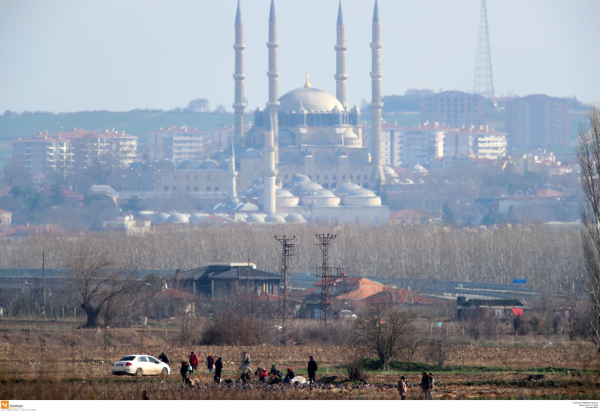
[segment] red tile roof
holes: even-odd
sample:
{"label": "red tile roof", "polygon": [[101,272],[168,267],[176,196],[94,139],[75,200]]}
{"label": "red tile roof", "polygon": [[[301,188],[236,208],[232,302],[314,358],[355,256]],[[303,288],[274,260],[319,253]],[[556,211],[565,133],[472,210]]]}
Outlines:
{"label": "red tile roof", "polygon": [[363,300],[363,303],[370,305],[383,304],[431,304],[435,302],[435,299],[421,295],[408,289],[396,289],[388,289],[373,295]]}
{"label": "red tile roof", "polygon": [[208,132],[207,131],[199,130],[196,128],[191,128],[186,125],[182,125],[184,126],[172,126],[166,129],[163,129],[152,131],[152,133],[177,133],[198,134],[208,134]]}
{"label": "red tile roof", "polygon": [[395,212],[390,213],[389,219],[411,220],[420,220],[425,218],[425,215],[416,211],[408,209],[402,209],[404,210],[399,210]]}
{"label": "red tile roof", "polygon": [[535,195],[542,197],[563,197],[564,195],[565,194],[556,190],[548,189],[541,189],[536,192]]}
{"label": "red tile roof", "polygon": [[0,238],[23,237],[27,237],[33,235],[47,233],[54,235],[64,235],[71,234],[71,232],[58,226],[54,225],[38,225],[36,226],[15,226],[8,229],[0,233]]}

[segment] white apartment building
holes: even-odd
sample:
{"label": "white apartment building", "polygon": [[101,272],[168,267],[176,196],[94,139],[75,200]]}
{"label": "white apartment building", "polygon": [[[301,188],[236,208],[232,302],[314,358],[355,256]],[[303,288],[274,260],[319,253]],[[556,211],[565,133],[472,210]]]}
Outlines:
{"label": "white apartment building", "polygon": [[506,133],[496,131],[486,126],[470,126],[472,127],[448,131],[444,140],[444,157],[465,156],[472,156],[476,158],[496,160],[506,157],[507,142]]}
{"label": "white apartment building", "polygon": [[149,159],[152,161],[167,159],[172,159],[177,162],[179,162],[190,159],[199,159],[205,151],[210,138],[210,133],[208,132],[189,127],[185,126],[175,126],[151,132],[149,136]]}

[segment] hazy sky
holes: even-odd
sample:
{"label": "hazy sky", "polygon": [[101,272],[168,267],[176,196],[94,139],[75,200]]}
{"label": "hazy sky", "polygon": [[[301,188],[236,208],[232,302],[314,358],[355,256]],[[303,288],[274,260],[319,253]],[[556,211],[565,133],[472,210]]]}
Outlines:
{"label": "hazy sky", "polygon": [[[221,103],[231,110],[233,94],[235,0],[0,0],[0,110],[43,110],[59,112],[106,109],[118,110],[185,107],[190,99],[208,97],[212,108]],[[496,95],[544,93],[553,96],[575,96],[586,102],[600,100],[600,0],[487,0],[487,7]],[[480,0],[380,0],[383,50],[383,94],[402,94],[409,88],[472,90],[480,8]],[[335,28],[338,0],[278,0],[280,95],[304,84],[306,71],[310,72],[312,85],[335,94]],[[347,61],[349,104],[370,96],[370,32],[373,4],[372,0],[343,0],[348,50]],[[241,0],[245,34],[246,96],[251,110],[267,100],[267,24],[270,0]]]}

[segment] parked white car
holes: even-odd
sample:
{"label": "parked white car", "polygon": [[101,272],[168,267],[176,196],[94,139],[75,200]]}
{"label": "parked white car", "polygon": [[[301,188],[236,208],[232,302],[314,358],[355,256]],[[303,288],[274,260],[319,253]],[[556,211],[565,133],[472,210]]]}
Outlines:
{"label": "parked white car", "polygon": [[170,374],[170,366],[167,364],[149,355],[128,355],[113,363],[111,370],[114,375],[125,374],[134,375],[140,377],[144,375],[162,375],[164,378]]}

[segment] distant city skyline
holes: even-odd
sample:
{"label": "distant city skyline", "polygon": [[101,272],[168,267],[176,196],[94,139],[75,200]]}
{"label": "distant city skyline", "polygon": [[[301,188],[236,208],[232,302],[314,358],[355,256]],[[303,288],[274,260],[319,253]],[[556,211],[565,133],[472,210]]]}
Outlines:
{"label": "distant city skyline", "polygon": [[[138,108],[169,109],[186,106],[191,99],[207,98],[213,110],[218,104],[233,112],[234,25],[237,0],[181,0],[174,2],[155,0],[24,1],[0,0],[0,114],[6,110],[66,112],[88,110],[107,110],[122,111]],[[595,52],[600,35],[600,26],[595,21],[600,12],[600,1],[582,0],[568,3],[560,0],[486,0],[496,96],[542,94],[560,97],[575,96],[585,102],[600,102],[599,54]],[[472,92],[480,8],[480,0],[426,1],[379,0],[382,27],[383,95],[402,94],[410,87]],[[276,2],[279,27],[279,96],[303,85],[308,71],[313,86],[335,94],[335,35],[338,0],[280,0]],[[371,25],[373,1],[343,0],[347,44],[348,104],[370,101]],[[245,60],[247,111],[267,102],[267,39],[269,0],[241,0],[245,34]]]}

